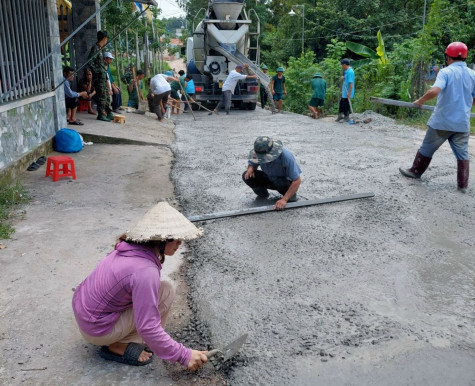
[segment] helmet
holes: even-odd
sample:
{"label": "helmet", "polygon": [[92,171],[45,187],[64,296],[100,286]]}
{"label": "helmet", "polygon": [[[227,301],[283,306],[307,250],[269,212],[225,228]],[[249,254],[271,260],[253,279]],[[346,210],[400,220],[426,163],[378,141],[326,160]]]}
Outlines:
{"label": "helmet", "polygon": [[283,72],[284,71],[283,67],[278,67],[276,71],[279,72]]}
{"label": "helmet", "polygon": [[164,74],[168,76],[173,77],[174,75],[173,71],[165,71]]}
{"label": "helmet", "polygon": [[269,68],[265,65],[262,65],[261,68],[266,70]]}
{"label": "helmet", "polygon": [[322,78],[322,77],[321,73],[316,72],[313,76],[313,78],[319,77]]}
{"label": "helmet", "polygon": [[445,54],[450,57],[453,58],[463,59],[467,58],[468,50],[467,46],[464,43],[460,42],[451,42],[447,47],[445,51]]}

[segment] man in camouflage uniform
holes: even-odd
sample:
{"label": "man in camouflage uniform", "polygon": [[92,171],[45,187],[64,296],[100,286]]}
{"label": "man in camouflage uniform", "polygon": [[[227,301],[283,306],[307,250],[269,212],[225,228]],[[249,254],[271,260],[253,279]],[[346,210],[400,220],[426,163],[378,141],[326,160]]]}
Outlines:
{"label": "man in camouflage uniform", "polygon": [[[254,192],[259,198],[267,198],[269,195],[268,189],[277,190],[282,196],[275,204],[275,210],[283,210],[288,202],[292,202],[297,201],[297,192],[301,183],[301,170],[297,163],[293,154],[282,146],[282,142],[266,136],[261,136],[255,140],[253,149],[249,152],[248,167],[242,176],[243,180]],[[261,170],[256,170],[260,166]]]}
{"label": "man in camouflage uniform", "polygon": [[103,56],[101,50],[107,43],[107,31],[98,31],[97,36],[97,43],[91,48],[88,59],[89,61],[89,68],[91,69],[93,77],[93,81],[96,91],[96,98],[98,117],[96,119],[109,122],[114,119],[110,103],[110,90],[108,84],[108,79],[106,71],[103,64]]}

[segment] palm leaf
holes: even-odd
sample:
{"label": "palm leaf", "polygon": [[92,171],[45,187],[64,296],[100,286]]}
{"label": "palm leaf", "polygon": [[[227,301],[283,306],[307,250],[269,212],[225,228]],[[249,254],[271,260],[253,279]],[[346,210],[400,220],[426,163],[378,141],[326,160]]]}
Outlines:
{"label": "palm leaf", "polygon": [[381,58],[380,57],[376,52],[368,47],[358,43],[352,42],[347,41],[346,44],[347,48],[351,51],[357,54],[366,58],[377,59]]}
{"label": "palm leaf", "polygon": [[363,59],[351,62],[351,66],[355,69],[372,63],[374,59],[368,58],[367,59]]}

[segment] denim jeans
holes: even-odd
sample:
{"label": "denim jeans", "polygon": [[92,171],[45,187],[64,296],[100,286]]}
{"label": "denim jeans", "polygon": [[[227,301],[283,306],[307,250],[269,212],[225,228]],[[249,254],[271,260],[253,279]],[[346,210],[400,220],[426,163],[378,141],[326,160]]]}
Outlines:
{"label": "denim jeans", "polygon": [[468,147],[468,141],[470,136],[470,132],[457,132],[440,130],[436,130],[429,127],[419,151],[424,157],[432,157],[439,147],[447,140],[448,140],[452,150],[457,160],[469,160]]}

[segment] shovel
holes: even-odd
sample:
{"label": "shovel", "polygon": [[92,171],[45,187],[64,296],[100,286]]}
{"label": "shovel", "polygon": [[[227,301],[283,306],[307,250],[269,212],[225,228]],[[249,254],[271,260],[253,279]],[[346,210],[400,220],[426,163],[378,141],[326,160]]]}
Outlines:
{"label": "shovel", "polygon": [[223,362],[224,362],[228,360],[234,356],[239,350],[245,342],[247,340],[248,334],[245,334],[240,337],[222,349],[214,349],[210,351],[208,351],[206,355],[207,355],[208,359],[218,354],[222,354],[223,358],[222,357]]}

